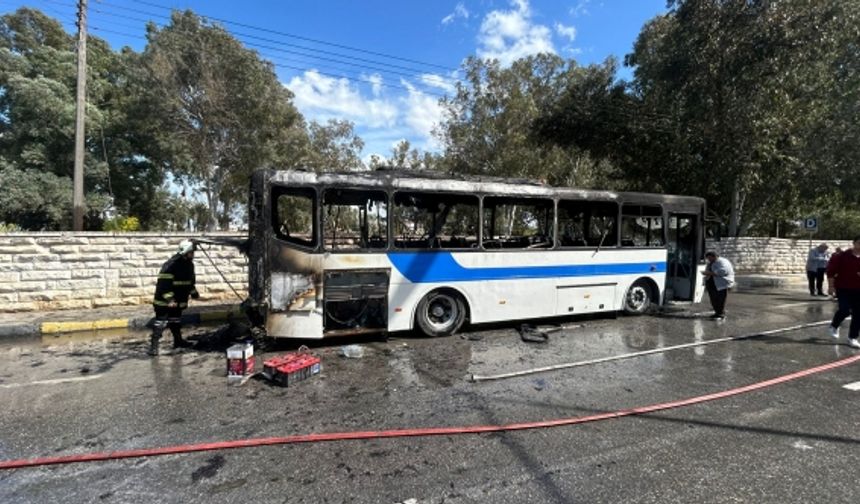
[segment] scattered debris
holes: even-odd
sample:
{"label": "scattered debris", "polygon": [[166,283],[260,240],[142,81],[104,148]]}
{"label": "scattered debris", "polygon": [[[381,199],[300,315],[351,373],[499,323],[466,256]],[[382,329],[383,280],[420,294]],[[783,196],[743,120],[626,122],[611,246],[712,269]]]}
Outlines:
{"label": "scattered debris", "polygon": [[364,350],[362,346],[353,344],[341,347],[340,353],[343,357],[350,358],[356,358],[354,359],[362,358],[364,354]]}
{"label": "scattered debris", "polygon": [[562,328],[558,326],[546,327],[539,328],[531,324],[523,323],[517,329],[523,342],[536,343],[548,343],[549,337],[549,333],[560,331]]}

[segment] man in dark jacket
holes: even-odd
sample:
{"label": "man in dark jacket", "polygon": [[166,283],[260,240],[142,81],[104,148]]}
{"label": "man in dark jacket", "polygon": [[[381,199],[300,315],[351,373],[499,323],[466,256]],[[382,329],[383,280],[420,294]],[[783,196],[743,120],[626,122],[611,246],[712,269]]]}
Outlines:
{"label": "man in dark jacket", "polygon": [[827,274],[829,286],[828,294],[838,296],[838,308],[829,328],[830,335],[834,338],[839,338],[839,326],[850,313],[852,317],[848,335],[848,343],[851,347],[860,348],[860,342],[858,338],[860,334],[860,235],[853,240],[853,248],[844,251],[832,257],[827,267]]}
{"label": "man in dark jacket", "polygon": [[195,246],[193,242],[186,240],[180,243],[178,252],[165,263],[159,272],[153,304],[156,318],[154,324],[148,354],[154,356],[159,354],[159,341],[165,328],[169,328],[173,336],[173,347],[177,348],[189,346],[188,342],[182,338],[181,329],[181,313],[188,305],[189,296],[194,299],[200,298],[195,287],[195,276],[193,260]]}

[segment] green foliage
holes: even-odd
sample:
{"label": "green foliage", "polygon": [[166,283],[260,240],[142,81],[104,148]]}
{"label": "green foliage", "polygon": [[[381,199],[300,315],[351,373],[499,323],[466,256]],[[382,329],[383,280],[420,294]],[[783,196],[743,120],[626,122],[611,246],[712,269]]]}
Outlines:
{"label": "green foliage", "polygon": [[670,14],[653,19],[644,28],[626,62],[636,68],[632,87],[641,115],[657,119],[653,133],[636,135],[626,171],[627,176],[645,182],[641,188],[706,196],[712,212],[727,224],[731,235],[745,234],[756,227],[760,229],[789,214],[796,216],[806,202],[841,190],[856,179],[857,143],[847,139],[858,138],[857,108],[860,61],[856,43],[860,34],[860,3],[856,0],[810,0],[763,2],[731,1],[708,2],[672,1]]}
{"label": "green foliage", "polygon": [[307,129],[307,142],[304,148],[304,153],[300,163],[302,167],[318,171],[348,171],[362,169],[361,153],[364,143],[354,132],[354,126],[350,121],[330,120],[324,125],[312,121]]}
{"label": "green foliage", "polygon": [[301,124],[301,117],[291,103],[292,95],[278,80],[270,63],[262,61],[256,52],[247,49],[219,25],[211,24],[190,11],[173,13],[170,24],[160,29],[151,24],[147,29],[148,44],[142,56],[147,82],[145,89],[152,134],[162,150],[161,159],[173,173],[199,185],[206,196],[210,212],[208,224],[211,230],[217,225],[226,226],[235,205],[247,199],[247,184],[253,170],[288,158],[294,126]]}
{"label": "green foliage", "polygon": [[13,223],[0,222],[0,233],[11,233],[23,231],[21,227]]}
{"label": "green foliage", "polygon": [[498,61],[487,61],[471,58],[464,63],[465,82],[458,83],[456,96],[442,100],[445,117],[437,133],[445,148],[444,158],[438,163],[441,169],[453,172],[529,178],[543,180],[552,184],[587,187],[608,185],[613,168],[609,163],[601,163],[576,144],[557,142],[552,144],[536,134],[565,90],[586,79],[589,74],[596,72],[611,72],[614,68],[609,61],[605,67],[578,67],[574,61],[566,61],[555,55],[537,55],[518,60],[508,68],[503,68]]}
{"label": "green foliage", "polygon": [[103,223],[103,231],[126,232],[140,231],[140,222],[138,218],[133,216],[121,217],[123,216],[118,216],[108,220]]}

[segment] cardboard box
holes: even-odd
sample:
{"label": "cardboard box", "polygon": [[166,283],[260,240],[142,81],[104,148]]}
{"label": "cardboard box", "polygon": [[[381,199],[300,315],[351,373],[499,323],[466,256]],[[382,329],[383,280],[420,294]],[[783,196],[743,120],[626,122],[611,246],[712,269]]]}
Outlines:
{"label": "cardboard box", "polygon": [[253,344],[239,344],[231,346],[227,350],[227,374],[228,380],[241,380],[249,375],[254,373],[255,365],[255,361],[253,351]]}

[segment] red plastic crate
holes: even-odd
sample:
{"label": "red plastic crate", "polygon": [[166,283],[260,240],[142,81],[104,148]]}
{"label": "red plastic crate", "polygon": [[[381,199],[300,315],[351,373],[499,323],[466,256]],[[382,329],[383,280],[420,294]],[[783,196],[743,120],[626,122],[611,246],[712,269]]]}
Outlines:
{"label": "red plastic crate", "polygon": [[306,354],[291,353],[282,356],[278,356],[264,361],[263,368],[263,375],[270,380],[282,386],[289,386],[320,373],[321,369],[321,362],[319,358]]}

